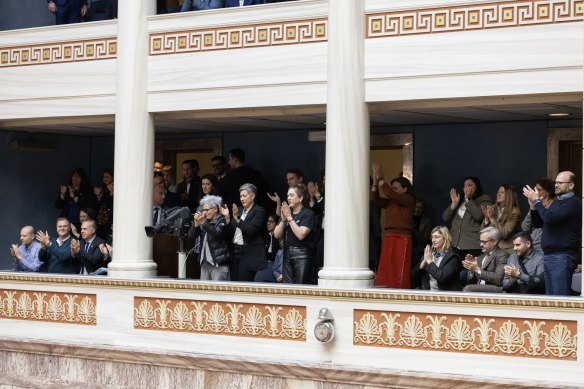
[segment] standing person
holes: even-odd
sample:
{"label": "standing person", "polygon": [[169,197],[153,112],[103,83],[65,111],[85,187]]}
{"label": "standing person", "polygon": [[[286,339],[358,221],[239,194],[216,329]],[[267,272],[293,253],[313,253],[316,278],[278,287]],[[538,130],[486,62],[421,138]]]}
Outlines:
{"label": "standing person", "polygon": [[465,178],[463,189],[463,197],[457,192],[455,188],[450,188],[451,205],[443,212],[442,218],[445,223],[451,222],[450,233],[453,239],[453,246],[461,258],[465,258],[468,253],[475,257],[481,254],[481,249],[479,245],[479,233],[484,216],[483,211],[481,208],[486,203],[491,202],[491,198],[483,192],[480,180],[476,177],[470,176]]}
{"label": "standing person", "polygon": [[51,241],[49,234],[39,230],[36,234],[36,239],[41,245],[41,249],[39,252],[39,259],[44,262],[42,269],[50,273],[56,273],[73,274],[78,273],[77,261],[74,260],[71,255],[71,243],[73,239],[70,234],[70,222],[65,218],[62,217],[57,219],[56,226],[57,234],[57,238]]}
{"label": "standing person", "polygon": [[[398,177],[392,180],[390,186],[384,179],[381,167],[377,162],[372,162],[372,169],[373,184],[370,193],[370,198],[378,208],[386,208],[386,214],[385,233],[375,281],[375,285],[385,286],[391,288],[398,288],[409,289],[411,268],[413,216],[416,201],[410,181],[404,177]],[[387,198],[380,198],[379,191],[383,191]]]}
{"label": "standing person", "polygon": [[264,237],[266,233],[266,222],[267,218],[265,209],[255,203],[256,194],[258,189],[255,185],[247,183],[240,186],[240,201],[243,206],[239,207],[234,203],[232,205],[232,218],[227,205],[221,209],[221,213],[225,219],[227,226],[227,230],[233,242],[233,251],[231,273],[231,280],[236,281],[240,281],[253,282],[257,271],[264,270],[267,266],[264,242]]}
{"label": "standing person", "polygon": [[563,171],[558,174],[555,181],[555,188],[556,200],[546,209],[538,192],[527,185],[522,191],[529,202],[533,226],[537,228],[542,227],[542,235],[541,244],[544,254],[544,272],[546,295],[570,295],[573,272],[580,259],[582,215],[582,207],[581,202],[574,194],[576,179],[575,175],[569,171]]}
{"label": "standing person", "polygon": [[214,174],[218,180],[219,181],[220,181],[226,177],[228,169],[228,167],[226,159],[222,156],[214,156],[211,160],[212,169]]}
{"label": "standing person", "polygon": [[187,160],[182,163],[183,179],[178,185],[177,192],[180,196],[181,200],[181,205],[189,207],[192,214],[195,213],[201,198],[201,189],[200,178],[198,177],[199,169],[199,162],[195,159]]}
{"label": "standing person", "polygon": [[284,248],[283,279],[285,283],[308,284],[312,283],[313,279],[314,257],[314,237],[315,219],[313,211],[304,205],[309,201],[309,197],[306,187],[302,184],[292,186],[288,189],[287,198],[288,202],[283,202],[281,208],[281,219],[274,232],[274,236],[278,239],[283,239],[285,244]]}
{"label": "standing person", "polygon": [[176,193],[177,191],[177,186],[174,182],[173,174],[173,170],[172,166],[168,165],[167,165],[163,167],[162,172],[165,185],[168,192]]}
{"label": "standing person", "polygon": [[69,184],[60,186],[59,193],[55,202],[55,207],[61,210],[61,217],[64,217],[77,227],[79,230],[80,226],[79,213],[81,209],[92,205],[92,198],[86,174],[84,168],[75,168],[72,173]]}
{"label": "standing person", "polygon": [[424,272],[428,274],[429,282],[429,289],[435,291],[461,291],[461,286],[459,280],[459,275],[461,267],[461,260],[457,253],[452,248],[452,238],[447,227],[443,226],[436,226],[431,232],[431,245],[426,245],[423,256],[418,265],[413,270],[413,274],[417,276],[417,272]]}
{"label": "standing person", "polygon": [[222,198],[218,196],[210,195],[205,195],[200,202],[200,210],[194,214],[194,222],[189,232],[189,238],[195,238],[199,240],[199,253],[200,275],[200,280],[227,281],[229,274],[229,267],[230,257],[227,232],[225,219],[220,213]]}
{"label": "standing person", "polygon": [[216,195],[219,182],[218,181],[214,174],[207,173],[201,177],[201,184],[202,194],[203,196],[210,195]]}
{"label": "standing person", "polygon": [[517,195],[512,185],[504,184],[499,187],[496,197],[496,204],[487,206],[484,215],[482,227],[492,226],[498,229],[501,235],[499,243],[499,247],[513,254],[513,241],[512,236],[517,232],[520,220],[520,210],[518,204]]}
{"label": "standing person", "polygon": [[[535,181],[534,188],[538,193],[544,207],[547,209],[555,199],[555,182],[549,178],[545,177],[541,177]],[[522,222],[521,227],[523,231],[530,233],[532,240],[532,245],[535,250],[541,250],[541,244],[542,228],[535,228],[532,223],[531,212],[528,212]]]}
{"label": "standing person", "polygon": [[87,0],[47,0],[48,4],[48,10],[56,16],[56,25],[76,23],[81,22],[81,18],[87,14]]}
{"label": "standing person", "polygon": [[41,244],[35,240],[35,232],[33,226],[24,226],[20,232],[20,246],[12,243],[10,250],[14,265],[14,270],[19,271],[36,272],[41,268],[42,264],[41,260],[39,258],[39,252],[41,249]]}

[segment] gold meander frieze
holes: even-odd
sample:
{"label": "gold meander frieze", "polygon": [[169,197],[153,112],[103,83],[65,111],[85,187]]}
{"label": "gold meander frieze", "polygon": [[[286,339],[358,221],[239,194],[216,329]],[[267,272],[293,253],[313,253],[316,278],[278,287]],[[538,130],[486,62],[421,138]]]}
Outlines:
{"label": "gold meander frieze", "polygon": [[134,328],[156,330],[222,335],[297,341],[306,341],[306,307],[302,306],[278,305],[267,305],[238,302],[231,302],[135,297],[134,302]]}
{"label": "gold meander frieze", "polygon": [[14,319],[49,322],[90,325],[96,325],[96,295],[92,294],[74,293],[66,293],[43,291],[20,290],[0,289],[0,318],[5,319]]}
{"label": "gold meander frieze", "polygon": [[442,351],[477,354],[550,359],[577,360],[577,321],[566,321],[486,316],[477,316],[365,310],[354,310],[353,340],[355,345],[434,351]]}
{"label": "gold meander frieze", "polygon": [[434,8],[393,11],[385,11],[368,14],[366,18],[367,31],[366,38],[373,38],[435,33],[479,30],[509,27],[517,27],[582,21],[584,13],[584,0],[516,0],[514,1],[505,1]]}
{"label": "gold meander frieze", "polygon": [[53,64],[111,59],[115,59],[117,52],[117,39],[113,37],[103,37],[105,38],[77,41],[58,42],[47,44],[37,44],[9,47],[0,47],[0,68],[6,67]]}
{"label": "gold meander frieze", "polygon": [[201,282],[197,280],[171,280],[167,278],[129,279],[116,279],[102,276],[98,277],[69,275],[65,277],[46,273],[0,272],[0,285],[7,282],[28,285],[32,283],[51,286],[70,285],[92,288],[138,289],[152,291],[162,290],[179,293],[197,293],[218,295],[225,294],[238,294],[259,296],[304,298],[313,299],[332,299],[340,301],[363,301],[379,303],[458,305],[470,307],[484,306],[511,307],[515,309],[545,309],[561,311],[584,311],[584,299],[577,297],[556,298],[540,295],[494,294],[495,295],[472,293],[438,293],[380,288],[362,289],[328,289],[317,287],[298,287],[294,285],[289,286],[273,283]]}
{"label": "gold meander frieze", "polygon": [[150,55],[171,54],[236,49],[322,42],[327,42],[327,19],[323,18],[313,19],[286,21],[275,23],[265,23],[249,25],[224,27],[158,33],[150,35]]}

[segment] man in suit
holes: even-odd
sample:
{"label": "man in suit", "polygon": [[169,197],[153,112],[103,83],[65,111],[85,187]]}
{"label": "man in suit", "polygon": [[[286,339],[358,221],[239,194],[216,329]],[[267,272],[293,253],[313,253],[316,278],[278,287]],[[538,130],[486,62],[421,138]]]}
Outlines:
{"label": "man in suit", "polygon": [[94,272],[100,268],[106,267],[110,260],[108,251],[103,240],[98,236],[96,234],[96,224],[94,220],[87,220],[82,223],[81,230],[81,240],[73,240],[71,243],[71,255],[79,264],[79,274],[89,274]]}
{"label": "man in suit", "polygon": [[260,4],[264,4],[266,0],[226,0],[225,5],[226,9],[228,7],[236,7],[254,5]]}
{"label": "man in suit", "polygon": [[48,10],[56,16],[56,25],[64,24],[77,23],[81,22],[81,18],[87,14],[87,0],[48,0]]}
{"label": "man in suit", "polygon": [[480,243],[482,254],[477,258],[469,254],[465,258],[462,263],[464,267],[468,272],[467,278],[468,284],[463,290],[465,292],[487,292],[496,293],[501,291],[505,274],[505,267],[509,256],[508,252],[499,248],[498,245],[501,235],[498,229],[494,227],[487,227],[480,231]]}
{"label": "man in suit", "polygon": [[232,218],[230,215],[228,206],[221,208],[221,212],[226,221],[228,236],[232,236],[233,248],[231,279],[234,281],[243,281],[250,282],[254,281],[256,272],[266,269],[267,265],[266,254],[264,243],[264,238],[267,233],[266,224],[267,217],[265,209],[254,202],[257,191],[256,185],[246,183],[240,187],[240,200],[243,206],[238,208],[236,204],[232,204]]}
{"label": "man in suit", "polygon": [[180,196],[181,200],[181,205],[188,207],[193,215],[196,211],[202,196],[202,192],[200,180],[198,175],[199,169],[199,164],[197,160],[193,159],[191,160],[187,160],[182,163],[183,179],[178,185],[177,192]]}

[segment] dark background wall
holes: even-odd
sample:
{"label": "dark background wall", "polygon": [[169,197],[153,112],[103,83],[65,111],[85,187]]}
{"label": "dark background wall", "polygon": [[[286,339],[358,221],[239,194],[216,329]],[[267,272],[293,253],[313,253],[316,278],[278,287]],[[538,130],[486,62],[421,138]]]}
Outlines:
{"label": "dark background wall", "polygon": [[0,31],[5,30],[17,29],[53,25],[55,24],[55,17],[48,10],[47,0],[0,0]]}
{"label": "dark background wall", "polygon": [[[481,179],[485,191],[493,197],[501,183],[512,183],[518,190],[546,172],[546,142],[548,122],[541,121],[487,124],[428,125],[393,128],[374,128],[371,132],[414,132],[414,176],[416,193],[426,199],[435,211],[435,219],[438,223],[441,211],[449,205],[449,189],[453,185],[460,189],[465,176],[476,175]],[[55,151],[41,154],[9,151],[10,139],[25,138],[26,134],[0,132],[0,164],[4,167],[3,184],[0,190],[0,203],[4,205],[0,227],[0,248],[5,254],[0,256],[0,269],[11,268],[11,259],[8,253],[9,243],[17,243],[20,227],[27,224],[47,230],[54,236],[54,224],[59,212],[54,206],[59,184],[68,182],[71,171],[76,166],[85,167],[93,183],[98,182],[102,169],[113,166],[114,142],[112,136],[92,137],[36,134],[33,139],[54,142]],[[282,194],[286,191],[285,172],[288,167],[298,167],[304,171],[307,180],[318,180],[320,171],[325,166],[325,142],[309,142],[307,131],[293,131],[285,132],[259,131],[255,132],[222,134],[224,152],[239,146],[246,151],[248,164],[261,171],[272,188]],[[520,203],[525,213],[525,200],[520,196]],[[567,126],[578,126],[582,124],[565,122]],[[212,137],[218,134],[205,134]]]}

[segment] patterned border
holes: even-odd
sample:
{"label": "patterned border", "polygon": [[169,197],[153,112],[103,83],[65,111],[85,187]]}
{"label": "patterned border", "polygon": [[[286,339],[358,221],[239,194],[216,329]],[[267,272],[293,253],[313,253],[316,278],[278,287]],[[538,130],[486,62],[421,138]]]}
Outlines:
{"label": "patterned border", "polygon": [[192,30],[154,34],[150,34],[150,55],[155,55],[185,53],[247,48],[323,42],[327,42],[327,19],[322,19],[288,21],[275,24],[263,24]]}
{"label": "patterned border", "polygon": [[57,276],[42,274],[7,272],[0,274],[0,282],[45,283],[56,285],[69,285],[102,286],[121,288],[135,288],[159,290],[204,292],[218,294],[230,294],[239,293],[272,296],[286,296],[348,300],[361,300],[370,302],[415,303],[425,303],[452,305],[496,305],[504,307],[533,308],[573,311],[584,311],[584,299],[576,298],[555,299],[542,295],[531,299],[525,298],[521,295],[501,295],[467,294],[459,293],[455,294],[390,290],[388,289],[334,290],[315,287],[300,287],[295,286],[287,287],[265,284],[211,283],[194,280],[158,280],[152,279],[130,280],[122,280],[105,277]]}
{"label": "patterned border", "polygon": [[97,40],[91,40],[67,42],[27,46],[7,47],[0,48],[0,68],[7,67],[50,64],[76,62],[88,61],[92,60],[115,59],[117,51],[117,38],[104,38]]}
{"label": "patterned border", "polygon": [[144,297],[134,297],[134,329],[144,329],[186,332],[285,340],[306,341],[306,307],[281,305],[275,306],[264,306],[259,309],[257,304],[229,302],[148,298]]}
{"label": "patterned border", "polygon": [[581,21],[584,14],[584,0],[516,0],[476,5],[470,5],[430,9],[399,11],[391,11],[368,14],[366,18],[367,28],[367,38],[374,38],[447,32],[464,31],[560,23]]}
{"label": "patterned border", "polygon": [[52,292],[0,289],[0,318],[7,319],[14,319],[89,325],[96,325],[96,295],[90,294],[76,294]]}
{"label": "patterned border", "polygon": [[518,318],[484,317],[457,315],[440,315],[421,313],[354,310],[354,320],[353,337],[355,345],[410,349],[429,351],[446,351],[453,352],[548,359],[577,360],[577,322]]}

